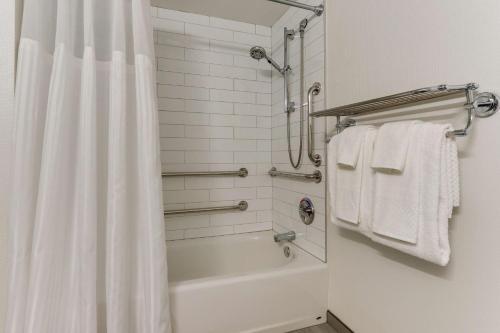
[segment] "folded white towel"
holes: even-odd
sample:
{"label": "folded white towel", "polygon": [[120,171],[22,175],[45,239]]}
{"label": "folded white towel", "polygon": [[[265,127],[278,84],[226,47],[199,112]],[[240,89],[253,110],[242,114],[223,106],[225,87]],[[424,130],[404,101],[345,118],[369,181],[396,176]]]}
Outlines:
{"label": "folded white towel", "polygon": [[[336,197],[336,217],[347,222],[359,224],[361,193],[362,177],[364,170],[364,164],[365,156],[363,147],[365,141],[366,133],[375,130],[373,126],[360,126],[356,129],[352,128],[347,129],[338,135],[337,158],[336,168],[337,176],[336,193],[342,194]],[[344,158],[343,162],[340,161],[342,154]],[[357,151],[357,153],[352,153],[352,151]]]}
{"label": "folded white towel", "polygon": [[409,131],[410,127],[420,121],[404,121],[400,122],[388,123],[381,126],[379,130],[376,138],[371,166],[378,169],[387,169],[393,171],[402,172],[405,166],[407,155],[410,135]]}
{"label": "folded white towel", "polygon": [[359,184],[359,191],[356,197],[351,192],[351,197],[355,197],[356,204],[358,208],[354,211],[358,212],[355,217],[346,218],[345,214],[339,213],[339,208],[347,204],[338,202],[345,201],[345,191],[339,189],[338,182],[344,182],[345,173],[355,174],[353,170],[347,171],[337,164],[338,151],[340,142],[340,135],[332,138],[328,147],[328,186],[330,219],[335,225],[352,230],[358,231],[368,236],[371,232],[372,201],[373,197],[373,179],[374,171],[370,166],[371,157],[373,152],[373,146],[376,135],[376,131],[373,127],[368,129],[365,133],[356,172],[356,184]]}
{"label": "folded white towel", "polygon": [[[448,236],[448,220],[452,206],[458,205],[458,160],[455,139],[445,137],[447,131],[452,130],[450,125],[427,124],[423,126],[422,146],[420,162],[420,196],[421,214],[419,214],[417,244],[413,244],[402,242],[375,234],[371,235],[372,240],[442,266],[448,265],[450,255],[450,248]],[[451,194],[453,198],[449,199]]]}
{"label": "folded white towel", "polygon": [[374,127],[369,125],[361,125],[345,128],[338,136],[338,145],[337,164],[350,167],[352,168],[356,168],[359,157],[364,139],[365,139],[365,133],[370,130],[374,130]]}
{"label": "folded white towel", "polygon": [[[375,175],[375,188],[373,216],[373,232],[388,237],[413,244],[417,243],[418,227],[419,215],[421,211],[420,202],[420,194],[422,179],[420,164],[422,159],[422,149],[425,148],[423,144],[424,140],[423,135],[424,123],[414,123],[408,126],[402,124],[401,127],[405,127],[407,132],[403,135],[408,137],[407,149],[412,153],[407,154],[405,169],[398,173],[388,172],[388,169],[377,169]],[[386,152],[393,150],[390,148],[384,149],[383,144],[390,146],[395,144],[384,141],[386,140],[379,141],[380,134],[375,141],[374,156],[377,150]],[[426,179],[426,181],[433,181],[439,184],[439,179]],[[402,150],[398,154],[403,155]]]}
{"label": "folded white towel", "polygon": [[459,206],[460,202],[459,176],[458,157],[458,150],[456,140],[449,139],[444,141],[444,150],[447,158],[445,160],[446,166],[446,170],[447,174],[445,176],[448,182],[449,210],[449,218],[453,217],[452,216],[453,208]]}

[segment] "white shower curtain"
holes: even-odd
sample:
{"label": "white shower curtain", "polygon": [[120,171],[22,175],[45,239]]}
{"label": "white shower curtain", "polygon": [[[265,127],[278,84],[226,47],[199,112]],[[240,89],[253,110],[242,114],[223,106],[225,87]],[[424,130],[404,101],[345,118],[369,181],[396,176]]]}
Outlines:
{"label": "white shower curtain", "polygon": [[25,0],[22,33],[19,51],[16,93],[15,149],[10,210],[10,273],[6,333],[162,333],[170,331],[165,238],[164,234],[153,50],[153,34],[151,26],[149,0]]}

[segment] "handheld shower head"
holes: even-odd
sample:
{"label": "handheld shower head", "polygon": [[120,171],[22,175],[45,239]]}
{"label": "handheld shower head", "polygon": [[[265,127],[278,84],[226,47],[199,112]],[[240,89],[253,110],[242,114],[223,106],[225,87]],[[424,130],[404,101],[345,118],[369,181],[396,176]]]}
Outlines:
{"label": "handheld shower head", "polygon": [[269,64],[270,64],[277,70],[282,74],[283,74],[286,69],[280,67],[277,62],[275,62],[272,58],[267,55],[265,49],[259,46],[255,46],[250,49],[250,55],[253,59],[260,60],[264,58],[266,59]]}
{"label": "handheld shower head", "polygon": [[264,48],[259,46],[255,46],[250,49],[250,56],[254,59],[259,60],[267,57],[266,52]]}

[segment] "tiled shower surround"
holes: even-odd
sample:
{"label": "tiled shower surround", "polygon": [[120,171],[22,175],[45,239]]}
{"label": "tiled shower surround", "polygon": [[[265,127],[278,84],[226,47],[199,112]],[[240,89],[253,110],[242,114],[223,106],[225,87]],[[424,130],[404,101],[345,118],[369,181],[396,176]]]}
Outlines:
{"label": "tiled shower surround", "polygon": [[[283,79],[279,73],[273,71],[272,90],[272,164],[279,170],[306,173],[311,173],[318,168],[323,173],[323,180],[320,184],[303,182],[282,178],[273,179],[273,229],[278,232],[293,230],[297,233],[296,244],[320,259],[325,260],[325,180],[326,176],[325,169],[326,156],[325,147],[325,123],[324,118],[314,119],[315,131],[314,135],[315,143],[315,153],[321,154],[323,161],[319,168],[314,167],[307,157],[307,134],[304,127],[303,156],[303,164],[297,171],[290,165],[288,154],[286,124],[287,120],[283,104]],[[313,111],[318,111],[324,108],[324,38],[324,16],[312,18],[307,27],[304,41],[305,49],[304,70],[305,86],[304,101],[307,101],[307,91],[314,82],[320,82],[323,88],[320,94],[313,97]],[[311,17],[311,12],[291,7],[272,28],[272,54],[274,59],[282,63],[283,59],[283,31],[284,27],[298,30],[300,20]],[[294,40],[289,42],[289,59],[292,70],[290,81],[290,91],[291,99],[296,105],[300,105],[300,39],[297,35]],[[298,213],[298,204],[303,197],[311,198],[316,210],[316,215],[313,223],[307,226],[300,221]],[[299,143],[299,112],[295,111],[291,116],[292,130],[292,144],[293,158],[297,159]],[[319,1],[302,1],[302,2],[316,5]]]}
{"label": "tiled shower surround", "polygon": [[155,32],[161,145],[162,171],[237,170],[243,166],[249,170],[249,177],[178,177],[164,178],[164,209],[176,209],[233,205],[244,199],[250,204],[246,212],[225,212],[214,214],[194,214],[165,218],[168,240],[222,235],[272,229],[272,179],[266,174],[271,167],[271,70],[266,62],[257,62],[249,57],[249,48],[257,43],[269,49],[271,45],[271,29],[267,27],[152,7],[152,13]]}
{"label": "tiled shower surround", "polygon": [[[283,78],[265,61],[259,62],[249,57],[249,48],[255,45],[263,46],[279,63],[283,64],[283,27],[297,28],[301,19],[311,16],[309,12],[292,8],[271,28],[240,22],[152,7],[156,46],[158,91],[160,115],[161,157],[164,171],[236,170],[244,166],[249,172],[249,177],[186,177],[164,178],[164,197],[165,209],[177,209],[237,204],[241,200],[247,200],[250,206],[246,212],[226,212],[214,214],[194,214],[165,218],[168,240],[222,235],[272,229],[279,232],[293,230],[297,233],[296,244],[321,259],[325,259],[325,184],[306,183],[280,178],[273,179],[266,173],[273,166],[286,171],[295,171],[288,161],[286,137],[286,116],[283,110]],[[323,16],[312,20],[307,28],[305,43],[306,48],[305,69],[306,91],[314,81],[324,83],[324,34]],[[299,37],[290,43],[290,64],[293,69],[290,88],[292,100],[299,104]],[[306,227],[298,218],[298,202],[305,196],[312,199],[317,211],[315,222]],[[315,120],[316,131],[315,135],[317,151],[324,159],[324,120]],[[296,158],[298,143],[298,111],[292,116],[292,147]],[[304,140],[303,165],[297,172],[311,172],[315,169],[308,160]],[[323,108],[323,93],[314,97],[314,109]],[[324,163],[319,169],[324,173]]]}

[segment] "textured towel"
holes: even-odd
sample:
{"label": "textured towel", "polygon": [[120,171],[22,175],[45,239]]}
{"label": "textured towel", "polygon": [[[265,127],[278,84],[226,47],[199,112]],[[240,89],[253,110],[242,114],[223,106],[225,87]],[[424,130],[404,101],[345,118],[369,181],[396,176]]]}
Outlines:
{"label": "textured towel", "polygon": [[458,204],[458,183],[458,161],[455,138],[446,138],[445,133],[453,129],[448,125],[424,124],[423,143],[425,147],[422,151],[422,156],[420,160],[421,178],[419,182],[421,187],[420,195],[421,209],[418,224],[418,239],[417,244],[409,244],[375,234],[370,235],[373,241],[377,242],[442,266],[448,265],[450,255],[450,248],[448,234],[448,220],[452,207]]}
{"label": "textured towel", "polygon": [[390,170],[393,172],[403,172],[407,158],[408,147],[410,138],[410,133],[409,129],[415,124],[420,122],[418,121],[403,121],[401,122],[388,123],[381,126],[378,132],[375,143],[373,157],[371,165],[373,168]]}
{"label": "textured towel", "polygon": [[[423,134],[425,125],[422,123],[413,123],[407,127],[405,136],[408,136],[408,147],[405,149],[411,151],[407,156],[405,169],[398,173],[391,172],[386,169],[376,169],[375,178],[375,185],[373,227],[373,232],[385,236],[413,244],[417,243],[419,214],[421,213],[420,200],[420,192],[423,179],[439,183],[439,178],[433,179],[422,177],[420,165],[422,158],[422,150],[425,149]],[[378,134],[375,144],[375,151],[379,143],[379,150],[390,151],[390,149],[380,149],[381,143]]]}
{"label": "textured towel", "polygon": [[374,171],[370,166],[371,156],[373,152],[373,146],[376,135],[376,130],[372,128],[372,130],[366,132],[362,145],[361,153],[363,158],[359,160],[357,168],[361,169],[361,175],[359,201],[359,211],[357,219],[353,219],[355,222],[337,218],[339,215],[337,211],[338,200],[343,198],[345,193],[338,191],[337,182],[342,175],[337,164],[337,155],[339,142],[339,136],[333,137],[328,147],[328,199],[330,218],[333,224],[348,229],[360,232],[368,237],[371,233],[372,200],[373,198],[373,181]]}
{"label": "textured towel", "polygon": [[[361,196],[362,178],[364,170],[364,162],[365,158],[364,149],[365,140],[367,133],[375,131],[374,126],[361,126],[357,129],[351,128],[342,132],[338,136],[337,157],[336,170],[337,174],[336,193],[339,193],[336,199],[336,217],[347,222],[357,224],[359,223]],[[341,163],[340,161],[342,153],[344,156],[344,161]],[[358,151],[353,154],[352,151]]]}
{"label": "textured towel", "polygon": [[338,164],[352,168],[356,168],[357,164],[360,159],[359,157],[361,150],[365,137],[365,133],[368,131],[373,131],[375,128],[369,125],[363,125],[357,126],[349,127],[343,130],[338,136],[338,145],[337,164]]}

